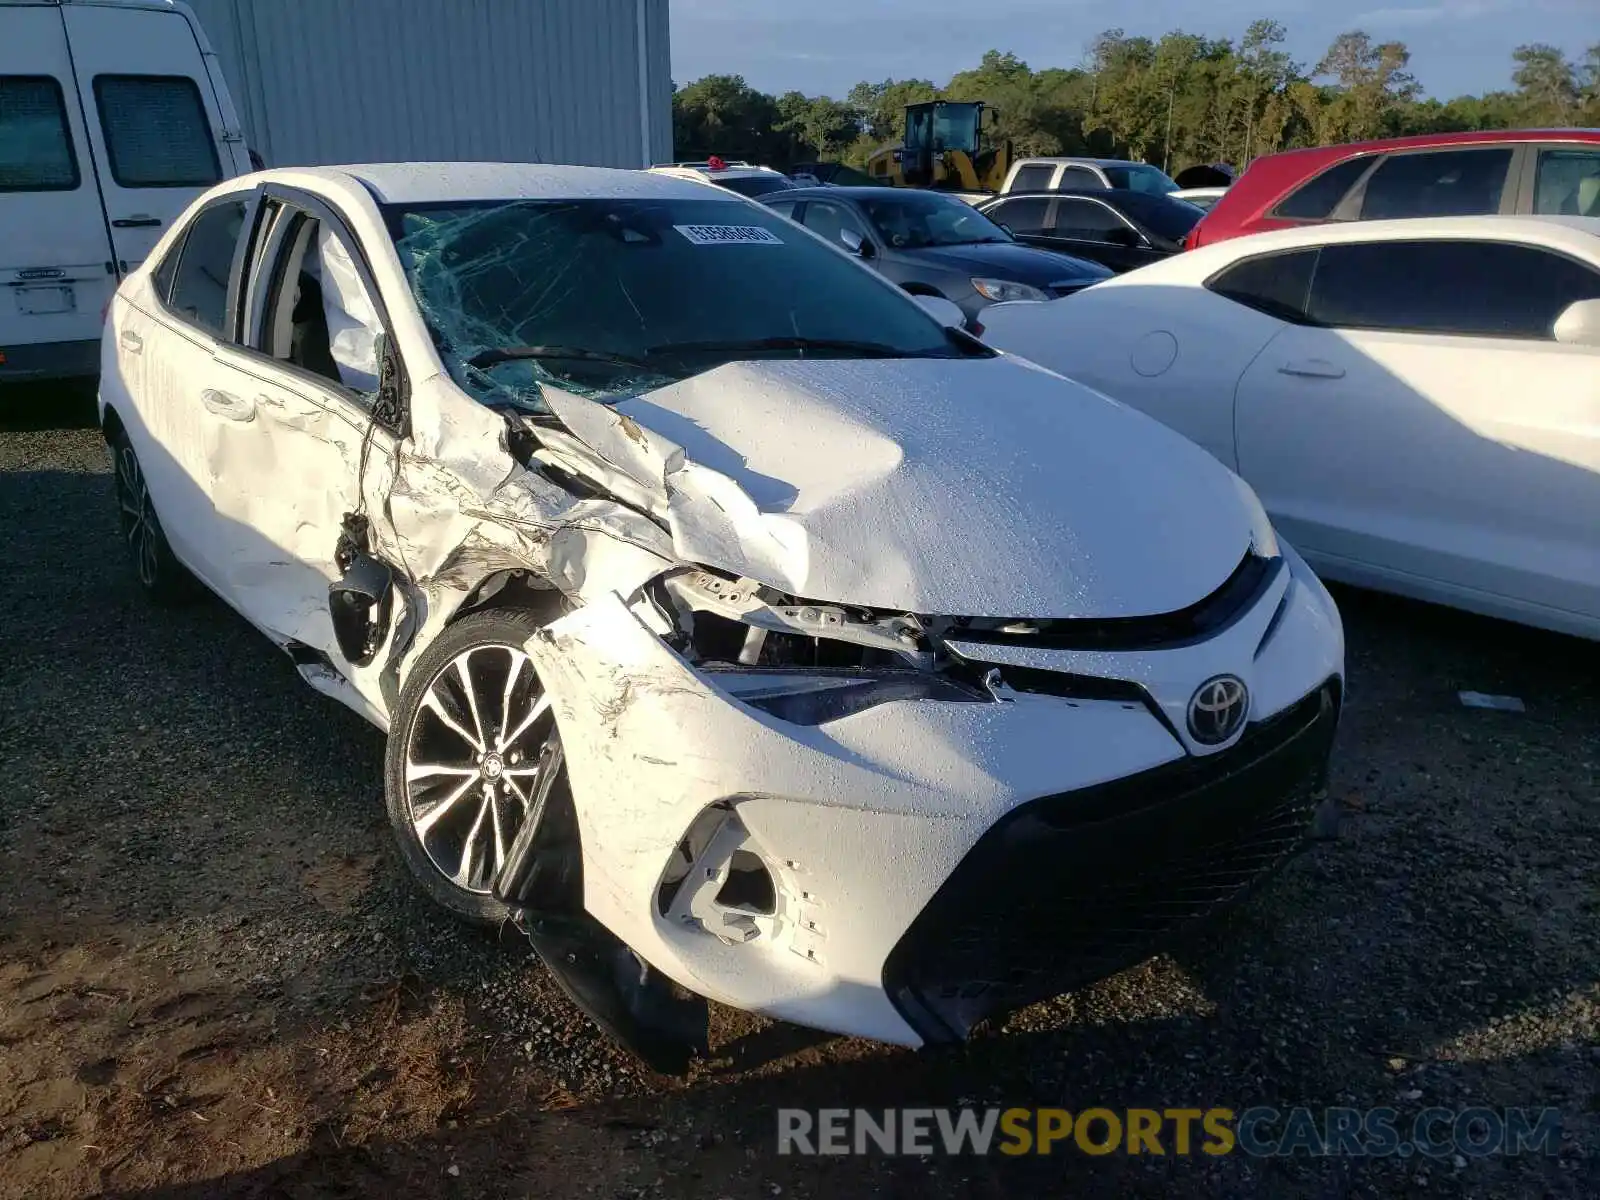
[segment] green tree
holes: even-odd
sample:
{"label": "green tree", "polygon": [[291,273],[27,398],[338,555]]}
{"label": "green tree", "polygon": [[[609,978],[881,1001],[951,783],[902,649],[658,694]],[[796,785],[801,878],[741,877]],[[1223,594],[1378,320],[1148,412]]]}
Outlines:
{"label": "green tree", "polygon": [[992,134],[1024,154],[1090,153],[1147,159],[1176,171],[1195,163],[1227,161],[1243,166],[1256,156],[1290,148],[1396,134],[1546,125],[1600,124],[1600,43],[1572,62],[1558,48],[1536,43],[1516,48],[1509,63],[1512,88],[1442,101],[1423,97],[1409,70],[1409,52],[1400,42],[1376,42],[1359,30],[1339,35],[1309,74],[1285,52],[1286,29],[1274,19],[1252,21],[1238,40],[1206,38],[1176,29],[1155,40],[1112,28],[1094,38],[1080,64],[1035,69],[1013,53],[989,49],[970,70],[955,73],[941,90],[927,78],[858,83],[842,101],[792,92],[776,98],[752,89],[739,76],[709,76],[676,90],[674,124],[678,157],[697,158],[718,154],[784,166],[817,156],[860,164],[874,151],[903,139],[904,106],[941,97],[988,102]]}
{"label": "green tree", "polygon": [[1332,77],[1338,86],[1324,106],[1318,132],[1323,142],[1353,141],[1383,135],[1389,122],[1398,116],[1397,110],[1412,101],[1418,93],[1416,82],[1407,69],[1410,53],[1399,41],[1374,44],[1365,32],[1356,31],[1339,34],[1313,72],[1313,77]]}
{"label": "green tree", "polygon": [[1573,67],[1559,48],[1545,44],[1528,44],[1517,47],[1511,54],[1516,67],[1512,77],[1527,120],[1535,124],[1563,124],[1572,117],[1580,103],[1580,87]]}

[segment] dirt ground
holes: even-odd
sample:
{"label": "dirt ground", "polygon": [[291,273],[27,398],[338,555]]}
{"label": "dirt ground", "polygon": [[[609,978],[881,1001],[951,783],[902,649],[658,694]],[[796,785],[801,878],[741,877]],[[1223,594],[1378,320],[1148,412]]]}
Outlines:
{"label": "dirt ground", "polygon": [[[819,1035],[714,1008],[713,1056],[684,1081],[649,1077],[576,1013],[516,936],[465,932],[412,891],[390,842],[380,796],[381,737],[352,714],[305,688],[284,658],[217,601],[158,611],[136,596],[116,536],[107,463],[84,396],[38,391],[0,396],[0,955],[0,1197],[415,1197],[1157,1197],[1596,1196],[1600,1188],[1600,646],[1344,590],[1351,686],[1333,774],[1345,827],[1180,951],[1028,1012],[960,1049],[925,1054]],[[960,1104],[1103,1107],[1552,1106],[1563,1114],[1560,1154],[1476,1159],[1058,1156],[1031,1160],[779,1157],[776,1109]],[[1461,708],[1461,688],[1523,697],[1523,715]]]}

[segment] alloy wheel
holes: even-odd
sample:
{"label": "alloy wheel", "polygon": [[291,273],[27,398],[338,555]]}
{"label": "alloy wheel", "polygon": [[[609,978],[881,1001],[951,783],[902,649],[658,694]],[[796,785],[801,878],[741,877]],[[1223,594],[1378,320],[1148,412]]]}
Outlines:
{"label": "alloy wheel", "polygon": [[119,503],[121,528],[133,559],[139,581],[147,588],[155,588],[158,582],[160,532],[151,498],[137,458],[131,446],[122,445],[117,455],[115,477]]}
{"label": "alloy wheel", "polygon": [[488,894],[540,787],[544,745],[555,730],[549,699],[527,654],[515,646],[487,644],[469,648],[452,658],[433,678],[411,726],[406,747],[404,784],[409,816],[417,840],[436,869],[456,887],[475,894]]}

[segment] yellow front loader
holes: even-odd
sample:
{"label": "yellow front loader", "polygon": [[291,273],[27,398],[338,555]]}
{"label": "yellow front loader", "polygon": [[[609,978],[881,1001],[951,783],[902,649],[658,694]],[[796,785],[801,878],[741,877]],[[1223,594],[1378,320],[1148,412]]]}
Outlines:
{"label": "yellow front loader", "polygon": [[1010,168],[1013,156],[1010,141],[985,149],[985,103],[942,100],[906,105],[903,145],[879,149],[870,156],[865,167],[873,178],[893,185],[971,193],[998,192]]}

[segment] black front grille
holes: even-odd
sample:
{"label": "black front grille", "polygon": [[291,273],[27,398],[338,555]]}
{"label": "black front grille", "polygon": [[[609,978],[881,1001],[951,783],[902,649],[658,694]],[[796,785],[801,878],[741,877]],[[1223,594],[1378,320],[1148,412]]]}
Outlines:
{"label": "black front grille", "polygon": [[1180,611],[1146,616],[1095,618],[1058,618],[1027,622],[1034,627],[1025,631],[981,628],[959,622],[947,635],[950,639],[967,643],[1026,647],[1034,649],[1080,649],[1125,650],[1187,645],[1214,636],[1252,609],[1285,565],[1281,557],[1265,558],[1250,550],[1246,553],[1230,576],[1212,593]]}
{"label": "black front grille", "polygon": [[891,952],[883,969],[885,990],[907,1020],[927,1042],[963,1040],[977,1023],[1101,979],[1151,955],[1180,927],[1231,901],[1289,857],[1306,840],[1339,712],[1338,683],[1332,681],[1291,708],[1250,728],[1238,744],[1219,754],[1184,760],[1105,785],[1031,801],[1002,819],[974,846]]}

